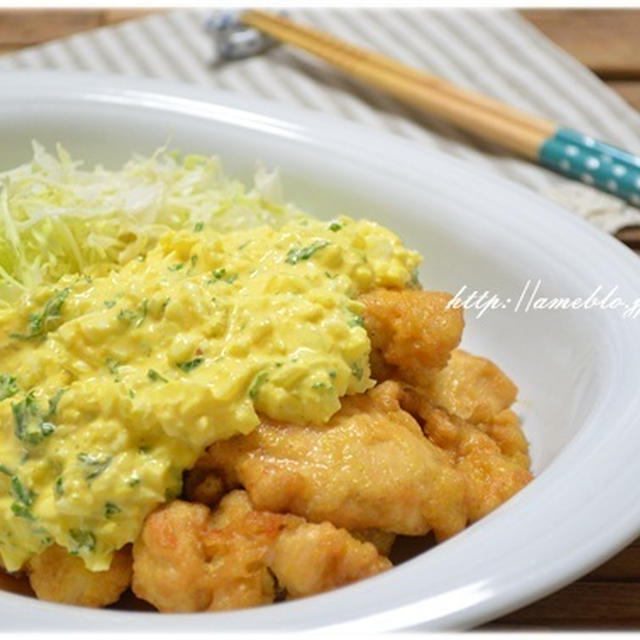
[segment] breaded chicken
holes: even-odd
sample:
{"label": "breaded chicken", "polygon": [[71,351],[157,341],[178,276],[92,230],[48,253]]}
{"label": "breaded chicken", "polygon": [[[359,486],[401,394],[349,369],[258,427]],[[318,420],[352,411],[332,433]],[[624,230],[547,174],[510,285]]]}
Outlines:
{"label": "breaded chicken", "polygon": [[350,530],[350,534],[355,538],[362,541],[369,542],[374,545],[381,555],[388,556],[391,551],[394,542],[396,538],[396,534],[392,532],[369,528],[369,529]]}
{"label": "breaded chicken", "polygon": [[79,557],[70,555],[66,549],[57,545],[52,545],[29,561],[27,569],[31,586],[38,598],[54,602],[89,607],[102,607],[116,602],[120,596],[130,585],[132,573],[131,547],[125,547],[114,554],[110,568],[104,572],[90,572]]}
{"label": "breaded chicken", "polygon": [[[329,524],[311,525],[296,516],[275,514],[253,509],[245,492],[235,491],[224,497],[219,506],[212,514],[206,506],[176,500],[152,513],[145,522],[142,533],[133,546],[134,565],[133,590],[137,596],[149,602],[161,611],[184,612],[227,610],[274,602],[278,584],[292,589],[289,597],[299,597],[372,575],[389,567],[389,561],[380,556],[373,545],[359,541]],[[308,556],[306,560],[297,555],[301,541]],[[299,528],[301,533],[289,538]]]}
{"label": "breaded chicken", "polygon": [[495,441],[503,454],[524,469],[529,469],[531,461],[529,454],[529,446],[520,426],[520,422],[516,414],[511,409],[505,409],[494,416],[490,422],[480,422],[475,425]]}
{"label": "breaded chicken", "polygon": [[[212,527],[210,510],[205,506],[176,500],[149,515],[133,548],[134,568],[132,588],[136,596],[145,600],[162,612],[180,612],[211,611],[247,607],[272,602],[275,594],[274,582],[263,561],[264,555],[281,527],[286,526],[286,516],[257,515],[254,511],[251,520],[234,527],[231,523],[218,529]],[[232,504],[239,501],[235,495],[221,505],[221,510],[232,509],[237,513],[236,523],[252,513],[249,504]]]}
{"label": "breaded chicken", "polygon": [[[212,465],[212,459],[208,456],[202,456],[193,469],[185,473],[185,479],[183,493],[190,502],[197,502],[211,506],[216,504],[224,493],[224,481]],[[370,528],[366,529],[351,530],[349,533],[355,538],[359,540],[372,543],[381,555],[388,556],[396,536],[394,533],[377,529]]]}
{"label": "breaded chicken", "polygon": [[389,560],[379,554],[375,547],[369,543],[363,543],[353,538],[346,530],[337,528],[327,522],[320,524],[303,524],[296,528],[282,532],[268,554],[267,559],[270,568],[277,577],[279,585],[286,590],[289,597],[294,598],[322,592],[350,583],[381,572],[392,566]]}
{"label": "breaded chicken", "polygon": [[464,478],[466,508],[470,522],[476,521],[500,505],[526,485],[532,478],[528,468],[529,462],[526,439],[516,437],[517,418],[513,412],[506,410],[495,416],[495,423],[473,425],[432,405],[429,398],[416,389],[406,388],[403,395],[403,405],[422,420],[425,433],[433,443],[449,454],[452,463]]}
{"label": "breaded chicken", "polygon": [[453,468],[447,456],[425,437],[418,422],[399,405],[400,386],[393,382],[385,382],[366,393],[343,398],[342,407],[327,424],[303,426],[276,422],[266,419],[250,434],[215,443],[208,449],[206,465],[222,474],[228,485],[245,487],[255,508],[281,513],[297,514],[313,522],[327,521],[350,530],[373,528],[410,535],[422,535],[432,530],[440,540],[464,528],[466,521],[463,480]]}
{"label": "breaded chicken", "polygon": [[512,405],[516,398],[518,390],[516,386],[497,366],[487,359],[473,355],[461,350],[454,350],[445,368],[434,374],[421,386],[424,393],[429,399],[431,403],[464,420],[475,424],[493,420],[495,416]]}
{"label": "breaded chicken", "polygon": [[451,351],[459,344],[464,326],[461,308],[447,308],[452,297],[446,293],[435,291],[377,289],[360,297],[360,301],[365,305],[363,320],[372,345],[371,363],[373,377],[379,380],[395,379],[418,383],[429,373],[440,370],[447,364]]}

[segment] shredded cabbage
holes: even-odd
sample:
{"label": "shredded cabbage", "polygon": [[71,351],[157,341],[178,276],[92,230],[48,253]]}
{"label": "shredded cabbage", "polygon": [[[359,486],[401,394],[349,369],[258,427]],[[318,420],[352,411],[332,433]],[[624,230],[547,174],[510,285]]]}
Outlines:
{"label": "shredded cabbage", "polygon": [[37,142],[33,142],[33,161],[0,174],[0,304],[8,304],[41,284],[53,283],[63,275],[81,272],[96,265],[116,266],[148,251],[162,234],[172,229],[197,229],[203,226],[210,226],[222,232],[266,224],[278,227],[289,220],[306,216],[292,205],[283,203],[278,174],[258,168],[252,189],[224,176],[218,158],[195,155],[182,156],[163,147],[149,157],[134,156],[120,170],[110,171],[99,165],[90,170],[82,169],[82,163],[73,160],[60,144],[54,157]]}

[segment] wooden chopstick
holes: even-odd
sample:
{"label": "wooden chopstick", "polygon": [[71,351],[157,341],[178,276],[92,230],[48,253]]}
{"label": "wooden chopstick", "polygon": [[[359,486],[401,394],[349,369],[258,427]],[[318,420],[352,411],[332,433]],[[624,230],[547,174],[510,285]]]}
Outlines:
{"label": "wooden chopstick", "polygon": [[557,124],[549,120],[533,116],[488,97],[454,86],[438,77],[412,68],[380,54],[356,47],[315,29],[295,23],[283,17],[256,10],[247,10],[240,15],[240,19],[244,24],[254,27],[277,40],[291,44],[327,61],[334,66],[379,88],[409,104],[416,106],[444,119],[464,130],[497,144],[532,160],[538,160],[540,147],[556,130]]}
{"label": "wooden chopstick", "polygon": [[574,179],[626,200],[636,207],[640,207],[640,156],[600,141],[547,119],[531,115],[493,99],[455,86],[438,77],[407,66],[385,56],[353,46],[308,26],[295,23],[281,16],[257,10],[248,10],[239,15],[241,22],[266,34],[279,41],[291,44],[320,58],[351,75],[394,96],[407,103],[437,116],[478,137],[506,148],[530,160],[538,163],[566,177]]}

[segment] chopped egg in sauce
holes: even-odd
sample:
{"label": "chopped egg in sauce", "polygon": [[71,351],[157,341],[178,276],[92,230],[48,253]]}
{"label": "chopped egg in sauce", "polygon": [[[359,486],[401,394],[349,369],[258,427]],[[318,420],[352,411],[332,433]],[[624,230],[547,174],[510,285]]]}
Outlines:
{"label": "chopped egg in sauce", "polygon": [[324,423],[339,409],[341,396],[363,392],[373,386],[369,365],[370,342],[362,324],[360,294],[375,287],[401,288],[410,284],[420,256],[404,248],[395,234],[372,222],[342,217],[330,222],[304,218],[275,229],[265,225],[221,234],[200,223],[192,232],[172,231],[161,237],[154,249],[110,270],[99,267],[39,288],[0,314],[0,560],[9,572],[20,569],[28,559],[55,542],[81,558],[92,571],[107,569],[114,551],[136,539],[146,515],[159,504],[180,494],[182,474],[213,441],[249,432],[259,424],[259,415],[300,423]]}

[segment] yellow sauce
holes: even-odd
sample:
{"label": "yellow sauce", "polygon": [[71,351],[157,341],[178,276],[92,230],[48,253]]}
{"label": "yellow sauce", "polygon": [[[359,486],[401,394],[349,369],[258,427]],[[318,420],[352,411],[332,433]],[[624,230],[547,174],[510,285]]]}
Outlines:
{"label": "yellow sauce", "polygon": [[0,557],[7,570],[15,570],[54,541],[81,557],[92,571],[108,568],[113,551],[136,538],[145,516],[160,503],[181,492],[181,475],[212,441],[251,431],[259,422],[258,413],[293,422],[325,422],[339,407],[339,397],[371,388],[369,361],[370,342],[362,325],[357,295],[376,286],[401,287],[409,283],[420,257],[404,248],[394,234],[374,223],[341,218],[331,223],[308,219],[292,222],[277,230],[267,226],[223,234],[208,230],[169,233],[149,252],[110,272],[67,276],[53,287],[42,288],[0,316]]}

